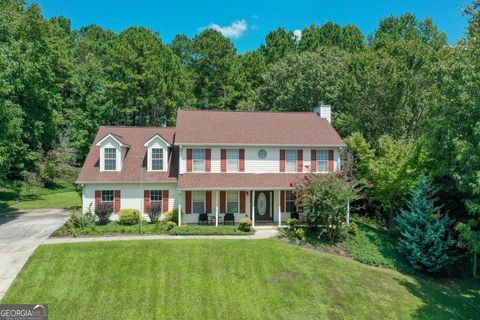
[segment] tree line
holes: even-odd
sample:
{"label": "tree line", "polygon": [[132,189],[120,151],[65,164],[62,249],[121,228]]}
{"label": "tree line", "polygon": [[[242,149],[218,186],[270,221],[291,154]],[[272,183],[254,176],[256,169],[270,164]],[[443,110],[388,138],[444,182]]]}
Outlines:
{"label": "tree line", "polygon": [[207,29],[195,36],[177,35],[171,43],[164,43],[158,33],[142,27],[131,27],[117,34],[94,24],[73,31],[70,20],[63,17],[44,19],[39,6],[19,0],[0,0],[0,179],[13,180],[38,175],[45,184],[53,184],[62,164],[81,165],[100,125],[173,126],[177,108],[280,111],[312,111],[321,99],[333,105],[333,125],[345,139],[351,151],[351,169],[357,177],[369,181],[367,209],[389,220],[406,204],[405,198],[423,172],[438,187],[443,208],[457,223],[459,232],[470,250],[480,251],[480,24],[479,1],[474,1],[463,10],[468,23],[465,36],[452,46],[447,43],[446,35],[429,19],[419,20],[412,14],[386,17],[372,34],[366,37],[355,25],[341,26],[331,22],[306,27],[299,38],[283,27],[266,34],[264,45],[240,55],[231,41],[215,30]]}

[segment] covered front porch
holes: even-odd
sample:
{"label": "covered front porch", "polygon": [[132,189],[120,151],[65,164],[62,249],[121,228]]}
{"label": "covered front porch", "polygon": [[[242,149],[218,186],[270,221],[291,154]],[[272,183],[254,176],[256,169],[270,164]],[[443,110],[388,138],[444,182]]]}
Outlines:
{"label": "covered front porch", "polygon": [[179,224],[197,225],[212,225],[216,226],[231,225],[238,225],[241,219],[250,217],[253,227],[268,226],[281,226],[285,224],[286,220],[292,216],[297,216],[298,212],[296,208],[292,191],[287,189],[231,189],[227,190],[209,189],[192,189],[179,191]]}

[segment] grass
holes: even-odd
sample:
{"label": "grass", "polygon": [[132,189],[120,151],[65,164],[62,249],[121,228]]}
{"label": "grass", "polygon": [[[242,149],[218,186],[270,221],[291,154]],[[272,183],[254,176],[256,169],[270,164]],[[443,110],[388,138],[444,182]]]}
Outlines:
{"label": "grass", "polygon": [[34,186],[30,186],[25,183],[24,182],[20,193],[20,197],[17,201],[14,191],[7,186],[0,186],[0,214],[17,210],[21,210],[55,208],[68,208],[81,205],[81,197],[74,189],[73,184],[69,183],[61,184],[53,188],[43,188]]}
{"label": "grass", "polygon": [[355,236],[349,235],[342,243],[347,251],[355,259],[366,264],[385,267],[401,271],[405,271],[410,270],[398,250],[397,243],[397,239],[385,230],[378,226],[372,223],[368,223],[366,220],[354,219],[353,221],[358,227],[359,231]]}
{"label": "grass", "polygon": [[159,234],[182,235],[247,235],[256,233],[253,230],[249,232],[244,232],[233,226],[221,226],[217,227],[209,226],[179,226],[168,230],[166,223],[159,222],[155,224],[151,224],[145,222],[133,225],[121,225],[116,221],[112,221],[105,225],[98,225],[96,224],[81,228],[75,228],[69,227],[67,223],[63,226],[55,231],[51,236],[58,237],[71,237],[82,236],[105,235],[138,234]]}
{"label": "grass", "polygon": [[474,319],[480,313],[480,285],[476,282],[437,283],[404,275],[393,270],[374,268],[346,258],[297,247],[275,240],[172,240],[146,241],[99,242],[76,244],[42,245],[33,254],[3,299],[1,303],[48,303],[51,319],[313,319],[407,319],[411,318],[434,319]]}

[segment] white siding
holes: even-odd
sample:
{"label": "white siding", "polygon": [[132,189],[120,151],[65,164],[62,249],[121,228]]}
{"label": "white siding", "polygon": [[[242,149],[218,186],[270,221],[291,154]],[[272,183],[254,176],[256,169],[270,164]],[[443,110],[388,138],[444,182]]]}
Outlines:
{"label": "white siding", "polygon": [[176,208],[178,207],[178,196],[177,185],[174,183],[144,183],[143,187],[137,183],[111,183],[107,184],[85,184],[83,187],[83,212],[88,212],[90,205],[93,212],[95,203],[95,190],[121,190],[121,208],[132,208],[137,209],[142,212],[144,204],[143,205],[144,190],[169,190],[169,209]]}
{"label": "white siding", "polygon": [[[297,150],[301,149],[303,152],[303,172],[308,172],[307,166],[311,167],[311,152],[312,148],[261,147],[245,147],[245,169],[245,173],[280,173],[280,149],[291,150]],[[221,147],[210,147],[211,151],[211,173],[221,173]],[[338,171],[340,167],[340,153],[337,148],[325,148],[319,147],[314,150],[330,150],[334,149],[334,157],[335,171]],[[186,149],[189,147],[182,147],[180,151],[180,173],[186,173]],[[262,149],[268,153],[265,159],[260,159],[258,156],[258,151]],[[235,147],[225,147],[225,149],[232,148],[237,148]]]}
{"label": "white siding", "polygon": [[152,171],[152,160],[151,162],[152,156],[152,148],[161,148],[163,151],[163,170],[160,171],[168,171],[168,146],[159,138],[157,138],[153,141],[152,141],[148,147],[147,154],[147,169],[148,171]]}
{"label": "white siding", "polygon": [[[100,171],[104,171],[104,149],[107,148],[115,148],[116,150],[116,170],[114,171],[121,171],[122,163],[126,153],[126,148],[123,147],[123,148],[119,146],[119,145],[113,138],[109,137],[104,141],[102,143],[99,147],[100,149]],[[93,146],[96,147],[98,146]]]}

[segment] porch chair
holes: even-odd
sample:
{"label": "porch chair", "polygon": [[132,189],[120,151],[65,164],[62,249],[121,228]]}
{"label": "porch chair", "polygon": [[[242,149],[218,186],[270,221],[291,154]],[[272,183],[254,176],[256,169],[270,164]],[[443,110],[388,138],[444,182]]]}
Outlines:
{"label": "porch chair", "polygon": [[201,213],[200,215],[199,213],[198,220],[198,225],[204,224],[208,225],[209,223],[208,215],[205,213]]}
{"label": "porch chair", "polygon": [[234,224],[235,226],[235,217],[233,213],[226,213],[224,217],[224,224],[225,226],[227,222],[231,222],[233,226]]}

